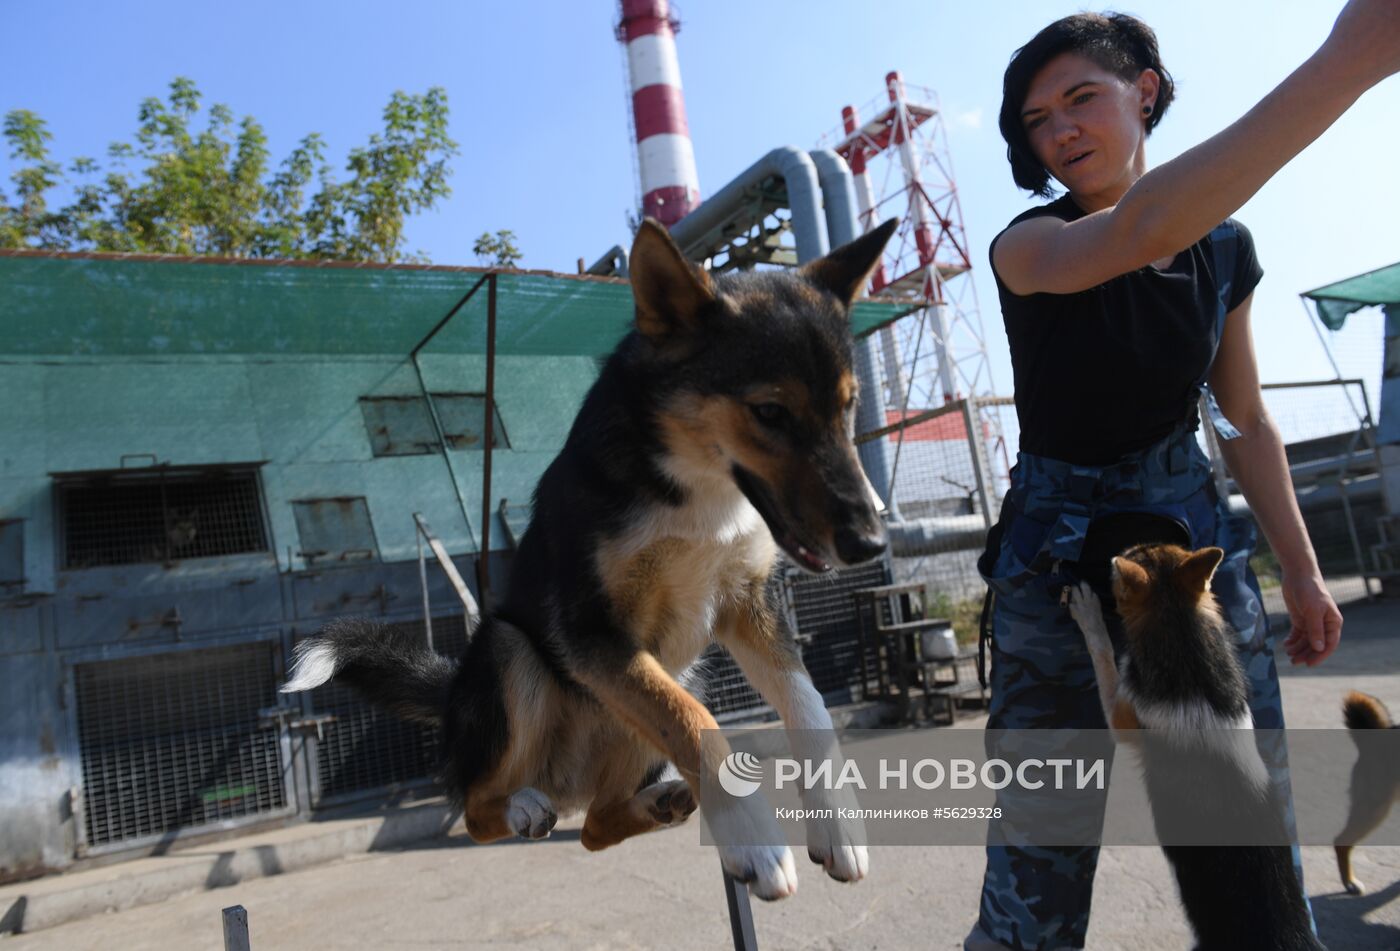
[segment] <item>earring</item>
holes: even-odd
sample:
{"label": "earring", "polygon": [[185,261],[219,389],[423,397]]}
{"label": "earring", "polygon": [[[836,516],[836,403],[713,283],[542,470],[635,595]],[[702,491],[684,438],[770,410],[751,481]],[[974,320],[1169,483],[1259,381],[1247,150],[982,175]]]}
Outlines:
{"label": "earring", "polygon": [[1153,108],[1151,105],[1143,106],[1143,116],[1149,116],[1152,114]]}

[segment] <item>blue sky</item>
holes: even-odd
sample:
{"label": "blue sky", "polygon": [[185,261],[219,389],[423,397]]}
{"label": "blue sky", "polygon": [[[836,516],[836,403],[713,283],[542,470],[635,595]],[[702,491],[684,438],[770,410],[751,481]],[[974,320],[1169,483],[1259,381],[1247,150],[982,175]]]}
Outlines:
{"label": "blue sky", "polygon": [[[473,263],[470,244],[483,230],[514,229],[529,267],[570,271],[628,237],[625,216],[636,200],[623,54],[613,35],[616,3],[602,0],[510,4],[475,2],[244,2],[237,5],[146,0],[103,2],[0,0],[8,38],[0,67],[0,110],[30,108],[49,120],[56,156],[102,155],[109,141],[131,138],[141,98],[162,95],[177,74],[195,79],[206,98],[262,121],[277,161],[307,132],[320,131],[337,161],[380,126],[379,114],[392,91],[447,87],[454,137],[460,144],[449,202],[408,224],[409,245],[440,263]],[[771,148],[787,144],[809,147],[839,123],[841,105],[865,103],[881,93],[884,73],[899,68],[908,82],[936,89],[943,104],[996,384],[1008,393],[1011,376],[985,250],[998,229],[1030,203],[1012,184],[995,122],[1002,70],[1011,52],[1048,21],[1081,8],[1071,3],[1019,1],[986,3],[690,0],[681,4],[680,60],[703,194],[710,194]],[[1400,201],[1394,170],[1400,150],[1400,81],[1393,79],[1371,93],[1239,212],[1254,234],[1267,276],[1256,294],[1255,332],[1264,380],[1316,379],[1332,375],[1297,299],[1297,292],[1400,259],[1396,222]],[[1341,4],[1336,0],[1179,0],[1139,3],[1121,6],[1152,23],[1180,88],[1177,101],[1150,143],[1149,160],[1162,162],[1218,130],[1246,110],[1319,44]],[[1344,371],[1379,378],[1379,322],[1370,318],[1336,339]],[[3,155],[0,176],[13,168]]]}

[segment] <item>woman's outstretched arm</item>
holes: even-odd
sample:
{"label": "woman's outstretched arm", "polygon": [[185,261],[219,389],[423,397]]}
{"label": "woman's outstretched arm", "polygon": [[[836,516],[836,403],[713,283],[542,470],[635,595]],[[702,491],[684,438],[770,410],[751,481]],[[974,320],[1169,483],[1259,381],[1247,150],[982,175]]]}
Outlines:
{"label": "woman's outstretched arm", "polygon": [[1176,253],[1196,242],[1253,196],[1271,177],[1337,120],[1365,91],[1400,70],[1400,0],[1351,0],[1341,13],[1327,39],[1317,51],[1244,116],[1211,138],[1143,175],[1114,206],[1068,223],[1049,217],[1034,218],[1010,228],[996,244],[994,264],[1003,281],[1017,294],[1077,292]]}

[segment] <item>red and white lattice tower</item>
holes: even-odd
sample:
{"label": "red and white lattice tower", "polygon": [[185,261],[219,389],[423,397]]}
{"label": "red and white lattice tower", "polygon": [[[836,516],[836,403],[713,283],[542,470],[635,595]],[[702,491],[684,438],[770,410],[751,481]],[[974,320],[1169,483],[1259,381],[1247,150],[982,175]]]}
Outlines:
{"label": "red and white lattice tower", "polygon": [[666,0],[621,0],[617,37],[626,46],[633,124],[635,132],[643,213],[670,227],[701,203],[693,146],[687,124],[675,38],[680,25]]}
{"label": "red and white lattice tower", "polygon": [[899,215],[901,224],[874,279],[872,290],[878,295],[917,304],[920,310],[882,333],[882,354],[889,407],[898,415],[936,407],[967,395],[980,396],[994,394],[982,323],[970,273],[971,265],[941,110],[933,91],[906,85],[896,71],[886,75],[886,94],[864,108],[865,121],[854,107],[843,108],[843,129],[823,140],[846,159],[854,174],[862,227],[867,230],[888,217]]}

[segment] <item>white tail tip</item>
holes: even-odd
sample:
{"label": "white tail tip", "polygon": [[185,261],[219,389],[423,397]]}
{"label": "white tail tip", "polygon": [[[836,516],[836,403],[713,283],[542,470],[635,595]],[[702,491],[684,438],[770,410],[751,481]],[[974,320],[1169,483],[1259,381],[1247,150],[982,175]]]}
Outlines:
{"label": "white tail tip", "polygon": [[314,640],[304,642],[296,647],[294,654],[296,659],[291,677],[279,690],[283,693],[296,692],[315,688],[329,681],[334,675],[337,667],[334,647],[329,643]]}

